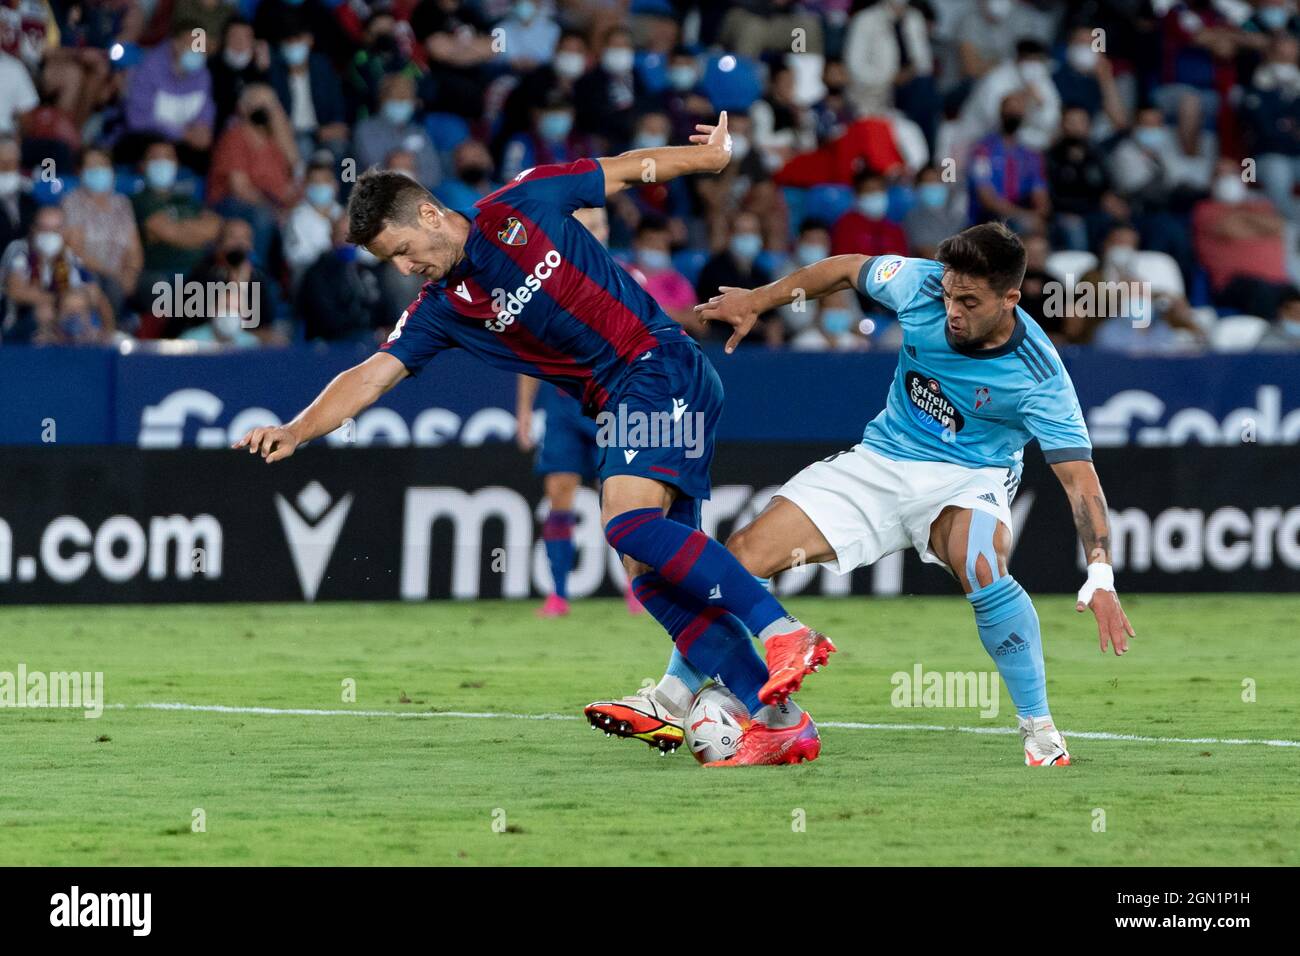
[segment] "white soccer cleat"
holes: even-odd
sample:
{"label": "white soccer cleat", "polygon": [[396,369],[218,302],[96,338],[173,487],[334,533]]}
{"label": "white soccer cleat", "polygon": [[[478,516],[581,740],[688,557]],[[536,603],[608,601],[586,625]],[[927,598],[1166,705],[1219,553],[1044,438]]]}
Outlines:
{"label": "white soccer cleat", "polygon": [[1065,766],[1071,763],[1065,740],[1048,717],[1019,718],[1019,730],[1025,753],[1026,766]]}
{"label": "white soccer cleat", "polygon": [[655,697],[655,690],[652,686],[636,694],[617,699],[602,700],[590,703],[583,712],[594,729],[602,730],[608,735],[640,740],[658,750],[661,755],[673,752],[681,745],[684,735],[683,718],[672,713]]}

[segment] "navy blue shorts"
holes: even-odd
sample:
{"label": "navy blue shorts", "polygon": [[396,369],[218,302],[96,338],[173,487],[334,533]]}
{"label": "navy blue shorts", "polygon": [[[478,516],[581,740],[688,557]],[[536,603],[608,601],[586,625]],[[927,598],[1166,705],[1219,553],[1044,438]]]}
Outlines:
{"label": "navy blue shorts", "polygon": [[584,482],[592,481],[596,477],[600,460],[600,450],[596,442],[597,427],[595,421],[583,415],[579,402],[549,383],[543,383],[539,390],[539,407],[546,412],[545,431],[536,456],[535,470],[538,474],[573,473],[580,475]]}
{"label": "navy blue shorts", "polygon": [[705,354],[693,340],[685,339],[660,345],[632,364],[597,417],[597,438],[602,455],[598,476],[603,480],[616,475],[633,475],[649,478],[677,487],[685,497],[702,500],[711,496],[710,470],[724,397],[721,381]]}

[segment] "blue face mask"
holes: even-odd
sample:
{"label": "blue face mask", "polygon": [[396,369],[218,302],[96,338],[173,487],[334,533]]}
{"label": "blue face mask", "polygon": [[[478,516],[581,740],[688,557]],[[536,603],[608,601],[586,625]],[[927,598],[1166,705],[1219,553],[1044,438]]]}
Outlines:
{"label": "blue face mask", "polygon": [[734,236],[730,243],[730,250],[736,258],[747,262],[752,260],[758,255],[762,248],[762,239],[758,234],[748,233]]}
{"label": "blue face mask", "polygon": [[537,12],[536,4],[530,0],[521,0],[514,5],[514,13],[517,19],[525,23],[531,21]]}
{"label": "blue face mask", "polygon": [[1286,26],[1290,16],[1289,11],[1284,7],[1269,7],[1256,11],[1261,22],[1269,31],[1276,31]]}
{"label": "blue face mask", "polygon": [[840,309],[824,309],[821,314],[823,328],[828,334],[838,336],[849,332],[852,327],[853,321],[852,313],[848,310]]}
{"label": "blue face mask", "polygon": [[539,133],[543,139],[549,142],[560,142],[567,138],[572,128],[573,116],[568,112],[552,112],[543,114],[539,122]]}
{"label": "blue face mask", "polygon": [[693,88],[698,80],[695,67],[687,65],[678,65],[670,68],[668,76],[669,82],[673,89],[679,92],[686,92]]}
{"label": "blue face mask", "polygon": [[291,66],[299,66],[307,62],[310,51],[309,45],[305,42],[298,41],[281,45],[280,51],[286,63]]}
{"label": "blue face mask", "polygon": [[882,192],[874,192],[860,195],[857,200],[858,210],[869,219],[878,219],[883,218],[888,207],[888,195]]}
{"label": "blue face mask", "polygon": [[409,100],[388,100],[383,103],[382,110],[384,116],[391,124],[402,126],[410,122],[414,114],[414,102]]}
{"label": "blue face mask", "polygon": [[182,71],[188,73],[192,73],[202,69],[206,62],[206,57],[204,53],[193,50],[187,50],[182,53],[179,61]]}
{"label": "blue face mask", "polygon": [[91,167],[83,170],[82,181],[91,192],[102,194],[111,190],[114,183],[114,174],[111,167]]}
{"label": "blue face mask", "polygon": [[671,267],[671,257],[667,251],[652,249],[640,249],[637,253],[637,261],[642,267],[652,270],[663,270]]}
{"label": "blue face mask", "polygon": [[827,258],[830,249],[825,245],[820,243],[806,243],[800,243],[796,250],[796,258],[801,266],[808,266]]}
{"label": "blue face mask", "polygon": [[1166,143],[1165,131],[1161,128],[1153,127],[1140,127],[1133,132],[1134,140],[1141,146],[1149,150],[1156,151],[1160,150]]}
{"label": "blue face mask", "polygon": [[667,145],[667,137],[663,135],[643,132],[636,135],[633,142],[633,147],[637,149],[656,148],[661,148]]}
{"label": "blue face mask", "polygon": [[312,183],[306,187],[306,196],[310,204],[317,207],[327,207],[333,203],[335,196],[335,189],[331,184],[321,183]]}
{"label": "blue face mask", "polygon": [[919,186],[916,191],[918,200],[922,205],[928,208],[940,208],[946,205],[948,198],[948,189],[943,183],[926,183]]}
{"label": "blue face mask", "polygon": [[156,190],[168,190],[174,185],[177,174],[177,165],[174,161],[167,159],[155,159],[147,162],[145,168],[145,177],[150,187]]}

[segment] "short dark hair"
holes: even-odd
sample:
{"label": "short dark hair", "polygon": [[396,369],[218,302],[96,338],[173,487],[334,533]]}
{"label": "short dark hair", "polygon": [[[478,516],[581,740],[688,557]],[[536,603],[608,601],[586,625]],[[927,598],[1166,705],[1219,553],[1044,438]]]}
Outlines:
{"label": "short dark hair", "polygon": [[936,258],[946,269],[958,274],[984,279],[995,292],[1004,293],[1021,285],[1026,271],[1027,254],[1023,244],[1018,236],[1002,222],[988,222],[971,227],[942,241],[938,247]]}
{"label": "short dark hair", "polygon": [[401,172],[372,168],[361,175],[351,193],[347,211],[349,222],[347,241],[356,245],[368,245],[389,223],[415,224],[419,205],[428,202],[444,212],[447,208],[418,182]]}

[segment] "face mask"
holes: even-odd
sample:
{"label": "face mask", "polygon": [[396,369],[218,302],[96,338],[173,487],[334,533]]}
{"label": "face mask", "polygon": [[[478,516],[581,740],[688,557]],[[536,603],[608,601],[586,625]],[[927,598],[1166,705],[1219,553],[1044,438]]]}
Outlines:
{"label": "face mask", "polygon": [[1283,320],[1277,324],[1283,334],[1292,339],[1300,339],[1300,320]]}
{"label": "face mask", "polygon": [[606,71],[618,75],[630,73],[634,63],[634,54],[632,49],[627,47],[611,47],[605,51],[602,57],[602,65]]}
{"label": "face mask", "polygon": [[1300,83],[1300,67],[1291,63],[1277,63],[1272,65],[1272,72],[1277,85],[1284,87],[1293,87]]}
{"label": "face mask", "polygon": [[1262,24],[1270,31],[1275,31],[1285,27],[1290,17],[1289,11],[1284,7],[1269,7],[1258,10],[1258,16]]}
{"label": "face mask", "polygon": [[940,208],[946,205],[948,197],[948,189],[943,183],[931,183],[921,184],[917,190],[917,196],[920,203],[927,208]]}
{"label": "face mask", "polygon": [[667,251],[652,249],[639,249],[637,253],[637,261],[642,267],[652,270],[664,270],[671,267],[671,257]]}
{"label": "face mask", "polygon": [[821,314],[823,328],[829,335],[840,336],[849,332],[852,327],[852,314],[849,310],[837,309],[828,310],[824,309]]}
{"label": "face mask", "polygon": [[214,329],[220,338],[232,339],[238,335],[242,324],[241,316],[237,314],[220,314],[213,318]]}
{"label": "face mask", "polygon": [[796,258],[801,266],[809,266],[826,258],[829,254],[829,249],[826,245],[819,243],[806,242],[799,244],[796,250]]}
{"label": "face mask", "polygon": [[383,115],[390,123],[400,126],[405,125],[410,122],[414,114],[414,102],[410,100],[388,100],[383,103],[382,110]]}
{"label": "face mask", "polygon": [[244,264],[248,257],[247,250],[237,248],[224,251],[224,256],[226,263],[233,268],[239,268]]}
{"label": "face mask", "polygon": [[1137,250],[1132,247],[1113,247],[1107,251],[1105,258],[1107,266],[1116,271],[1123,272],[1129,271],[1132,265],[1134,256]]}
{"label": "face mask", "polygon": [[525,23],[531,21],[536,14],[537,10],[536,5],[532,0],[522,0],[514,5],[514,12],[517,19]]}
{"label": "face mask", "polygon": [[667,145],[667,136],[662,134],[642,133],[638,133],[634,139],[633,147],[637,149],[661,148]]}
{"label": "face mask", "polygon": [[737,259],[747,262],[752,260],[758,255],[762,248],[762,238],[757,234],[746,233],[737,235],[732,238],[730,244],[730,250]]}
{"label": "face mask", "polygon": [[884,216],[888,206],[888,196],[882,192],[874,192],[861,195],[857,199],[858,210],[869,219],[879,219]]}
{"label": "face mask", "polygon": [[737,161],[742,159],[750,152],[750,141],[746,136],[737,134],[732,134],[732,158]]}
{"label": "face mask", "polygon": [[1247,197],[1247,188],[1243,181],[1236,175],[1230,175],[1217,178],[1213,187],[1213,195],[1216,200],[1227,203],[1238,203],[1244,201]]}
{"label": "face mask", "polygon": [[166,159],[155,159],[147,162],[145,168],[145,177],[150,187],[156,190],[169,190],[175,182],[177,173],[177,165],[174,161]]}
{"label": "face mask", "polygon": [[565,51],[556,54],[553,63],[554,70],[559,77],[572,80],[582,75],[586,69],[586,58],[584,54],[573,51]]}
{"label": "face mask", "polygon": [[310,204],[317,207],[327,207],[333,204],[335,196],[335,190],[332,184],[320,183],[311,183],[306,190],[306,196]]}
{"label": "face mask", "polygon": [[201,52],[192,50],[187,50],[181,54],[179,62],[182,71],[188,73],[192,73],[197,71],[203,67],[206,61],[205,54]]}
{"label": "face mask", "polygon": [[1154,127],[1139,127],[1134,133],[1134,139],[1141,147],[1154,152],[1158,152],[1165,146],[1167,139],[1165,129]]}
{"label": "face mask", "polygon": [[1020,72],[1025,81],[1042,84],[1050,81],[1050,69],[1046,63],[1036,60],[1020,63]]}
{"label": "face mask", "polygon": [[985,8],[989,16],[996,20],[1001,20],[1008,16],[1011,12],[1013,5],[1012,0],[986,0]]}
{"label": "face mask", "polygon": [[1084,44],[1075,44],[1069,46],[1067,50],[1067,61],[1076,72],[1089,74],[1095,71],[1097,54],[1092,50],[1091,46]]}
{"label": "face mask", "polygon": [[230,68],[236,71],[242,71],[252,62],[253,56],[253,50],[239,51],[235,51],[228,48],[223,51],[223,60]]}
{"label": "face mask", "polygon": [[82,181],[90,191],[99,194],[107,193],[112,187],[114,180],[114,174],[111,167],[91,167],[83,170]]}
{"label": "face mask", "polygon": [[571,131],[573,119],[572,115],[567,112],[544,113],[539,122],[539,133],[544,140],[553,143],[565,140]]}
{"label": "face mask", "polygon": [[299,66],[308,61],[310,49],[307,43],[299,41],[283,44],[280,49],[283,57],[287,64],[291,66]]}
{"label": "face mask", "polygon": [[682,92],[688,91],[694,87],[697,81],[697,74],[695,68],[689,65],[678,65],[670,68],[669,73],[669,82],[673,89]]}
{"label": "face mask", "polygon": [[34,245],[38,253],[45,258],[52,258],[58,255],[63,250],[64,241],[61,233],[49,231],[37,232],[34,238]]}
{"label": "face mask", "polygon": [[19,172],[15,171],[0,172],[0,196],[8,196],[18,191],[21,183],[21,176]]}
{"label": "face mask", "polygon": [[1001,126],[1003,133],[1009,136],[1013,135],[1018,131],[1022,124],[1023,120],[1023,116],[1016,114],[1010,114],[1001,116]]}

